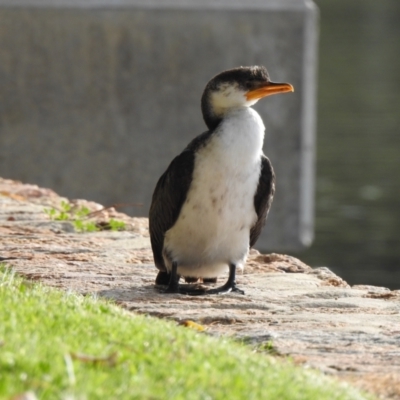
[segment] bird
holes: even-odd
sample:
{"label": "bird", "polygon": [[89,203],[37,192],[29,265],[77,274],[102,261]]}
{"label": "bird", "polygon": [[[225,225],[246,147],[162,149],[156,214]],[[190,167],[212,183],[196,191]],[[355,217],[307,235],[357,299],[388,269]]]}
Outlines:
{"label": "bird", "polygon": [[[275,175],[271,162],[263,153],[264,125],[260,116],[252,107],[258,100],[271,95],[294,91],[292,84],[272,82],[265,66],[247,66],[226,70],[218,74],[207,83],[201,98],[201,107],[203,118],[208,130],[193,139],[181,153],[173,159],[158,181],[154,190],[149,212],[149,229],[154,262],[159,271],[155,281],[155,285],[166,285],[165,293],[202,294],[222,294],[232,292],[245,293],[236,285],[236,270],[244,266],[250,249],[256,242],[264,226],[275,192]],[[179,283],[180,277],[185,277],[189,282],[201,278],[216,281],[215,277],[229,270],[229,275],[225,284],[219,287],[208,289],[183,288]]]}

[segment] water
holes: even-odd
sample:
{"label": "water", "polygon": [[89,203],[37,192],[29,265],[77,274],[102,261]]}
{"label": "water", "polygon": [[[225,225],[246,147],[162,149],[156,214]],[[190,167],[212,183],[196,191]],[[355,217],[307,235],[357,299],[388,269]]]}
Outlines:
{"label": "water", "polygon": [[311,248],[297,255],[312,266],[327,266],[339,274],[350,283],[378,285],[400,289],[400,0],[316,0],[321,12],[318,126],[316,229],[315,241]]}

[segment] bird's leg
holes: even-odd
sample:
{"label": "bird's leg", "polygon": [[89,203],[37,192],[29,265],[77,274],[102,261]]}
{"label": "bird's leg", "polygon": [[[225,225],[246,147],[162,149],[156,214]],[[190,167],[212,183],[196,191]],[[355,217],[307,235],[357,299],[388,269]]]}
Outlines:
{"label": "bird's leg", "polygon": [[223,294],[231,292],[236,292],[241,294],[245,294],[243,290],[237,288],[235,279],[236,273],[236,264],[231,263],[229,266],[229,276],[227,281],[223,286],[208,290],[203,294]]}
{"label": "bird's leg", "polygon": [[206,293],[205,289],[192,288],[188,287],[180,287],[179,284],[180,275],[177,274],[177,271],[178,263],[174,261],[171,268],[170,277],[168,287],[161,293],[175,293],[191,295],[201,295]]}
{"label": "bird's leg", "polygon": [[175,260],[172,264],[170,275],[170,278],[168,286],[163,292],[164,293],[179,293],[179,281],[180,277],[177,273],[177,269],[178,265],[176,261]]}

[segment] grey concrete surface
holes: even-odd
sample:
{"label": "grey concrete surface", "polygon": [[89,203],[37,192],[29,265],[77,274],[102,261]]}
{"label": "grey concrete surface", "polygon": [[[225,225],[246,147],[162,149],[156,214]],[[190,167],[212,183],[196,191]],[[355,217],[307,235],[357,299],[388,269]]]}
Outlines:
{"label": "grey concrete surface", "polygon": [[313,230],[314,159],[317,11],[312,2],[303,0],[233,2],[229,1],[168,1],[88,0],[84,1],[0,0],[0,174],[5,177],[38,183],[69,197],[91,199],[108,205],[116,203],[143,203],[141,207],[124,208],[130,215],[147,216],[152,191],[158,178],[174,156],[180,152],[192,138],[205,130],[200,110],[200,97],[207,80],[222,70],[242,65],[262,64],[267,67],[273,80],[291,82],[296,92],[266,99],[256,106],[266,125],[265,153],[271,158],[277,173],[277,193],[265,232],[259,240],[258,248],[279,250],[299,248],[311,242]]}

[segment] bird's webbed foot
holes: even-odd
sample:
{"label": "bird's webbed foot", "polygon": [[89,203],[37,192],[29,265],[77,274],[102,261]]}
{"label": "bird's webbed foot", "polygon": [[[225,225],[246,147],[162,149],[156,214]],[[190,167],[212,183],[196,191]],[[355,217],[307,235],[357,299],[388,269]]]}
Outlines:
{"label": "bird's webbed foot", "polygon": [[160,293],[161,293],[170,294],[168,293],[175,294],[180,293],[179,290],[179,284],[173,285],[169,284],[166,289],[161,290]]}
{"label": "bird's webbed foot", "polygon": [[245,295],[245,292],[237,287],[236,285],[232,286],[226,285],[225,283],[225,285],[212,289],[207,290],[204,294],[208,295],[217,294],[225,294],[233,292]]}

